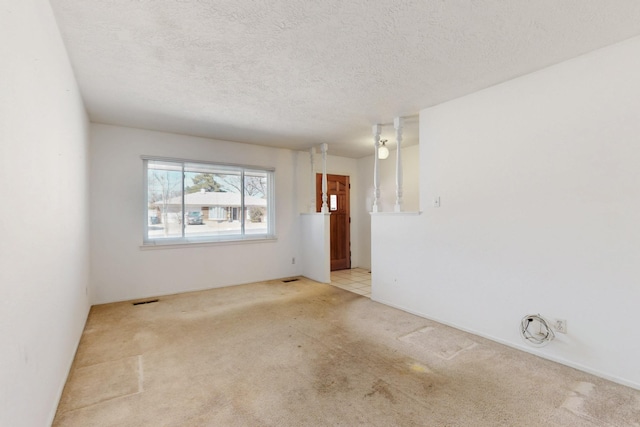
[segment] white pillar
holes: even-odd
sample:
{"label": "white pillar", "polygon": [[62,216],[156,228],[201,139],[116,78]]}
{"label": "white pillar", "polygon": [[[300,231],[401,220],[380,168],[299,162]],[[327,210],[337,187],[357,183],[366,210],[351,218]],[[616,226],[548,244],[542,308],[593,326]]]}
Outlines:
{"label": "white pillar", "polygon": [[327,176],[326,169],[327,157],[327,153],[328,145],[324,142],[321,147],[323,166],[322,183],[322,213],[329,213],[327,202]]}
{"label": "white pillar", "polygon": [[309,151],[310,157],[310,197],[309,212],[312,213],[316,212],[316,184],[314,154],[315,156],[315,148],[311,147]]}
{"label": "white pillar", "polygon": [[400,117],[396,117],[394,120],[394,126],[396,133],[397,150],[396,161],[396,200],[394,208],[394,212],[402,212],[403,196],[403,174],[401,156],[401,147],[402,135],[403,119]]}
{"label": "white pillar", "polygon": [[380,143],[381,125],[377,124],[372,127],[373,134],[375,150],[374,155],[374,190],[373,199],[372,212],[379,212],[379,208],[378,203],[380,197],[379,178],[379,160],[378,155]]}

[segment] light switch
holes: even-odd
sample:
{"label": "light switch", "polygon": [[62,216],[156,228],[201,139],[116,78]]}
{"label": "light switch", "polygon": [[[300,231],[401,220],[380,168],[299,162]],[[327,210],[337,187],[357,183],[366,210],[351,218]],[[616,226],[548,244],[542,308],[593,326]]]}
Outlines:
{"label": "light switch", "polygon": [[433,206],[437,208],[440,207],[440,197],[438,196],[433,199]]}

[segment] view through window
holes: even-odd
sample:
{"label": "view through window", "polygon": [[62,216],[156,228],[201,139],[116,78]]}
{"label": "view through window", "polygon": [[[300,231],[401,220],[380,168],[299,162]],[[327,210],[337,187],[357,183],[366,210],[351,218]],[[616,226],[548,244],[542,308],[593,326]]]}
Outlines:
{"label": "view through window", "polygon": [[155,159],[145,159],[147,219],[144,238],[146,244],[237,240],[269,238],[274,237],[274,205],[271,201],[274,171],[249,167]]}

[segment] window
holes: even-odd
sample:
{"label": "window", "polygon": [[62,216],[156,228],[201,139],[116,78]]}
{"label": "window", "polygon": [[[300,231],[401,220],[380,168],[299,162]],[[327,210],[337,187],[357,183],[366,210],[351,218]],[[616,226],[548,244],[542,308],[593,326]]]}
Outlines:
{"label": "window", "polygon": [[274,171],[270,169],[209,163],[199,163],[187,161],[144,158],[146,215],[144,231],[144,243],[148,245],[179,243],[191,243],[265,239],[274,238],[274,218],[273,187]]}

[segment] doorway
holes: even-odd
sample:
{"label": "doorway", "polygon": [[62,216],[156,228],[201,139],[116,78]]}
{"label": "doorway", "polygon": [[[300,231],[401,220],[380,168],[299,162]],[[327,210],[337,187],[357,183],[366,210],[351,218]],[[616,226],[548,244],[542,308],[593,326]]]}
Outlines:
{"label": "doorway", "polygon": [[[330,216],[330,255],[331,271],[346,269],[351,268],[350,233],[350,189],[349,176],[333,175],[327,174],[327,204],[329,208]],[[320,213],[322,205],[322,174],[316,174],[316,211]]]}

